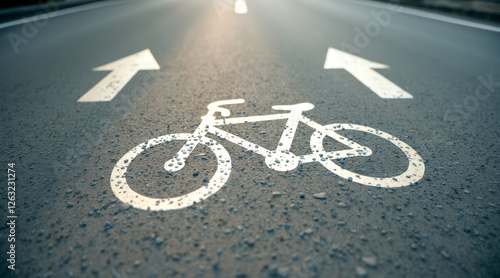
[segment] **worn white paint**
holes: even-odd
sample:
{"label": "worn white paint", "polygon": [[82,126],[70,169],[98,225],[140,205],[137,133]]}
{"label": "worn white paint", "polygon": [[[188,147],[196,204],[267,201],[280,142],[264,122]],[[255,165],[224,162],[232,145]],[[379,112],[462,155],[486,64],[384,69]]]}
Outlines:
{"label": "worn white paint", "polygon": [[[139,144],[120,159],[113,170],[110,183],[113,191],[120,200],[137,208],[147,210],[173,210],[187,207],[207,198],[219,190],[229,178],[231,167],[231,159],[226,149],[216,141],[205,135],[212,134],[242,147],[264,157],[266,165],[271,169],[278,171],[289,171],[294,169],[300,164],[315,162],[319,162],[329,170],[343,178],[365,185],[380,187],[397,187],[406,186],[419,181],[424,176],[425,168],[422,158],[410,146],[389,134],[369,127],[350,124],[335,124],[323,126],[303,116],[302,112],[313,109],[315,105],[307,103],[273,106],[274,110],[285,110],[287,113],[256,116],[216,119],[216,113],[220,113],[224,117],[230,117],[230,111],[219,106],[243,103],[244,99],[235,99],[215,102],[208,105],[208,113],[202,117],[202,122],[192,134],[177,134],[163,136],[149,140],[143,144]],[[163,168],[170,172],[176,172],[182,170],[186,161],[198,144],[206,145],[215,155],[218,167],[214,175],[207,185],[182,196],[163,198],[151,198],[140,194],[134,191],[128,186],[126,178],[127,169],[133,159],[140,153],[159,144],[174,140],[182,140],[186,142],[172,159],[167,160]],[[391,177],[374,177],[362,175],[343,169],[332,161],[336,160],[355,157],[371,156],[372,150],[340,135],[335,131],[348,129],[365,132],[386,139],[404,152],[408,160],[408,166],[405,172],[399,175]],[[276,149],[270,150],[216,127],[241,123],[279,120],[287,118],[287,124]],[[305,155],[295,155],[290,150],[299,122],[305,124],[315,130],[311,138],[310,144],[312,153]],[[323,148],[323,141],[326,135],[346,146],[347,149],[328,152]]]}
{"label": "worn white paint", "polygon": [[[340,177],[365,185],[380,187],[400,187],[403,185],[407,185],[418,182],[424,176],[425,168],[423,160],[417,152],[404,142],[389,134],[379,130],[364,126],[351,124],[333,124],[324,126],[321,130],[316,130],[311,139],[311,148],[314,152],[321,153],[325,153],[323,146],[324,137],[329,136],[345,144],[350,145],[357,144],[346,138],[340,138],[335,131],[340,130],[354,130],[369,133],[380,137],[392,143],[405,153],[409,163],[405,172],[399,175],[390,177],[372,177],[360,174],[344,169],[330,159],[322,159],[318,161],[329,170]],[[357,147],[354,152],[341,154],[337,151],[333,152],[335,154],[334,158],[341,156],[344,158],[358,156],[367,156],[371,155],[372,151],[365,147]]]}
{"label": "worn white paint", "polygon": [[100,102],[112,100],[139,70],[158,70],[160,67],[149,49],[144,50],[99,67],[92,69],[95,71],[112,71],[108,75],[99,82],[78,100],[78,102]]}
{"label": "worn white paint", "polygon": [[388,65],[373,62],[340,50],[330,47],[327,53],[324,66],[325,69],[343,69],[347,71],[380,97],[388,99],[408,99],[413,98],[413,96],[374,70],[375,69],[389,69]]}
{"label": "worn white paint", "polygon": [[131,150],[119,160],[113,170],[110,181],[113,192],[122,202],[129,204],[138,209],[158,211],[179,209],[191,206],[196,203],[209,197],[220,189],[225,183],[229,177],[231,169],[230,157],[226,150],[211,143],[209,138],[205,137],[197,142],[206,146],[218,156],[218,167],[214,175],[206,185],[192,192],[182,196],[166,198],[153,198],[141,195],[129,187],[126,178],[126,172],[128,167],[134,158],[139,154],[156,145],[175,140],[192,140],[192,134],[183,133],[163,136],[150,140],[146,143],[140,144]]}

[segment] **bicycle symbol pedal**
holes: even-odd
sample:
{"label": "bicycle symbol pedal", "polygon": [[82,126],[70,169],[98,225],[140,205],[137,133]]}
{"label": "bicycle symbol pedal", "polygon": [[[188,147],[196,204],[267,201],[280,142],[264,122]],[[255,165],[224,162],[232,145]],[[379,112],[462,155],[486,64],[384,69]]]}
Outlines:
{"label": "bicycle symbol pedal", "polygon": [[[352,124],[339,124],[321,125],[303,116],[302,112],[313,109],[314,105],[310,103],[272,106],[273,110],[284,110],[289,112],[285,113],[266,115],[217,119],[214,115],[218,112],[224,117],[230,117],[230,111],[219,106],[244,103],[244,99],[235,99],[214,102],[208,105],[208,113],[202,117],[202,122],[192,134],[186,133],[173,134],[158,137],[136,146],[121,158],[114,167],[111,175],[110,184],[115,195],[123,202],[131,205],[136,208],[145,210],[164,211],[185,208],[206,199],[217,192],[228,180],[231,170],[231,158],[225,147],[205,135],[213,134],[219,137],[264,157],[268,168],[278,171],[290,171],[305,163],[319,162],[331,172],[345,179],[364,185],[382,187],[403,187],[417,182],[424,176],[425,168],[422,158],[416,151],[404,142],[385,132],[364,126]],[[198,189],[182,196],[167,198],[153,198],[142,195],[132,189],[127,183],[126,174],[129,165],[137,155],[156,145],[176,140],[182,140],[186,142],[172,159],[167,160],[164,165],[164,169],[172,173],[184,169],[186,159],[190,156],[198,144],[204,145],[215,154],[217,161],[217,168],[213,177],[205,185]],[[372,155],[372,150],[336,133],[340,130],[352,130],[364,132],[377,136],[388,141],[405,153],[408,163],[406,171],[399,175],[391,177],[374,177],[363,175],[344,169],[332,161],[340,159],[355,157],[366,157]],[[272,121],[286,119],[287,123],[278,145],[275,150],[270,150],[216,127],[220,126],[251,122]],[[310,140],[311,154],[303,155],[295,155],[290,150],[299,123],[303,123],[314,129]],[[349,147],[347,150],[326,151],[323,146],[323,141],[327,136]]]}

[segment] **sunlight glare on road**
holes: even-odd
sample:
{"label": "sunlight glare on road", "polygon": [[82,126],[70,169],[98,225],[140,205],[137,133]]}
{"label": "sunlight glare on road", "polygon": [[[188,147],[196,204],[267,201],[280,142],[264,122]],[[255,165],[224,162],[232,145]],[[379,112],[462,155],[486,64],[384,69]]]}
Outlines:
{"label": "sunlight glare on road", "polygon": [[246,14],[248,10],[247,7],[245,0],[236,0],[234,10],[236,14]]}

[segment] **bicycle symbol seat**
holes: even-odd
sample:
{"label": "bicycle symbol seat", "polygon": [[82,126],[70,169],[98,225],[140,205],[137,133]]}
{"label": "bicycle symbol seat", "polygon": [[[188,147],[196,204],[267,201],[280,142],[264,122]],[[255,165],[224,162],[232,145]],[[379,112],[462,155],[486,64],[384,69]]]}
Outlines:
{"label": "bicycle symbol seat", "polygon": [[[398,187],[405,186],[418,182],[424,175],[425,167],[422,159],[418,153],[404,142],[385,132],[364,126],[352,124],[339,124],[321,125],[303,116],[301,112],[313,109],[314,105],[310,103],[303,103],[292,105],[281,105],[271,106],[275,110],[282,110],[290,112],[277,114],[217,119],[214,114],[218,112],[224,117],[230,117],[230,110],[219,106],[244,103],[244,99],[235,99],[214,102],[208,105],[208,113],[202,117],[202,122],[192,134],[182,133],[161,136],[147,141],[136,146],[121,158],[114,167],[111,175],[110,184],[115,195],[123,202],[131,205],[136,208],[145,210],[164,211],[184,208],[206,199],[217,192],[228,180],[231,170],[231,158],[225,147],[205,135],[212,134],[242,147],[264,157],[268,168],[278,171],[290,171],[302,164],[316,162],[320,163],[331,172],[345,179],[364,185],[382,187]],[[206,146],[217,156],[217,168],[213,177],[205,185],[198,189],[182,196],[166,198],[153,198],[142,195],[133,190],[127,183],[126,174],[129,165],[137,155],[156,145],[172,141],[186,141],[174,157],[164,162],[164,169],[172,174],[184,168],[186,159],[190,156],[197,145],[201,144]],[[387,140],[404,152],[408,161],[408,166],[405,172],[399,175],[391,177],[374,177],[363,175],[344,169],[333,161],[347,158],[369,156],[373,153],[371,149],[343,136],[336,132],[341,130],[353,130],[365,132]],[[273,121],[287,119],[285,129],[275,150],[270,150],[216,127],[221,126],[249,122]],[[310,141],[311,153],[306,155],[295,155],[290,151],[299,122],[303,123],[314,129]],[[326,151],[322,145],[326,135],[348,147],[346,150]]]}

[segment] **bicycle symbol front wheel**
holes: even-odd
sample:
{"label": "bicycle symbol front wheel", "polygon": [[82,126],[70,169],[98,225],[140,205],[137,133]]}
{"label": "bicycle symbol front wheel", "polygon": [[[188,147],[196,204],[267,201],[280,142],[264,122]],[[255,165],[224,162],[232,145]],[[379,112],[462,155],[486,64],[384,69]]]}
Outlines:
{"label": "bicycle symbol front wheel", "polygon": [[181,196],[168,198],[153,198],[142,195],[135,191],[128,185],[126,177],[128,168],[130,164],[139,154],[156,145],[172,141],[189,140],[193,138],[193,134],[183,133],[158,137],[147,141],[148,143],[139,144],[122,157],[117,163],[113,169],[110,182],[114,194],[123,202],[131,205],[136,208],[145,210],[160,211],[179,209],[191,206],[209,197],[215,193],[225,184],[229,177],[231,169],[231,162],[229,154],[225,148],[210,138],[204,137],[199,138],[199,143],[203,144],[214,153],[217,160],[217,168],[214,175],[207,184],[196,190],[187,194]]}
{"label": "bicycle symbol front wheel", "polygon": [[407,144],[395,137],[385,132],[364,126],[352,124],[332,124],[324,126],[324,130],[314,132],[311,138],[311,147],[314,153],[326,153],[323,144],[325,138],[328,134],[328,131],[333,132],[340,130],[352,130],[366,132],[380,137],[387,140],[404,152],[408,160],[408,166],[405,172],[399,175],[391,177],[374,177],[363,175],[344,169],[329,159],[323,159],[318,161],[330,171],[341,177],[364,185],[382,187],[400,187],[409,185],[417,182],[423,177],[425,170],[425,166],[423,160],[417,152]]}

